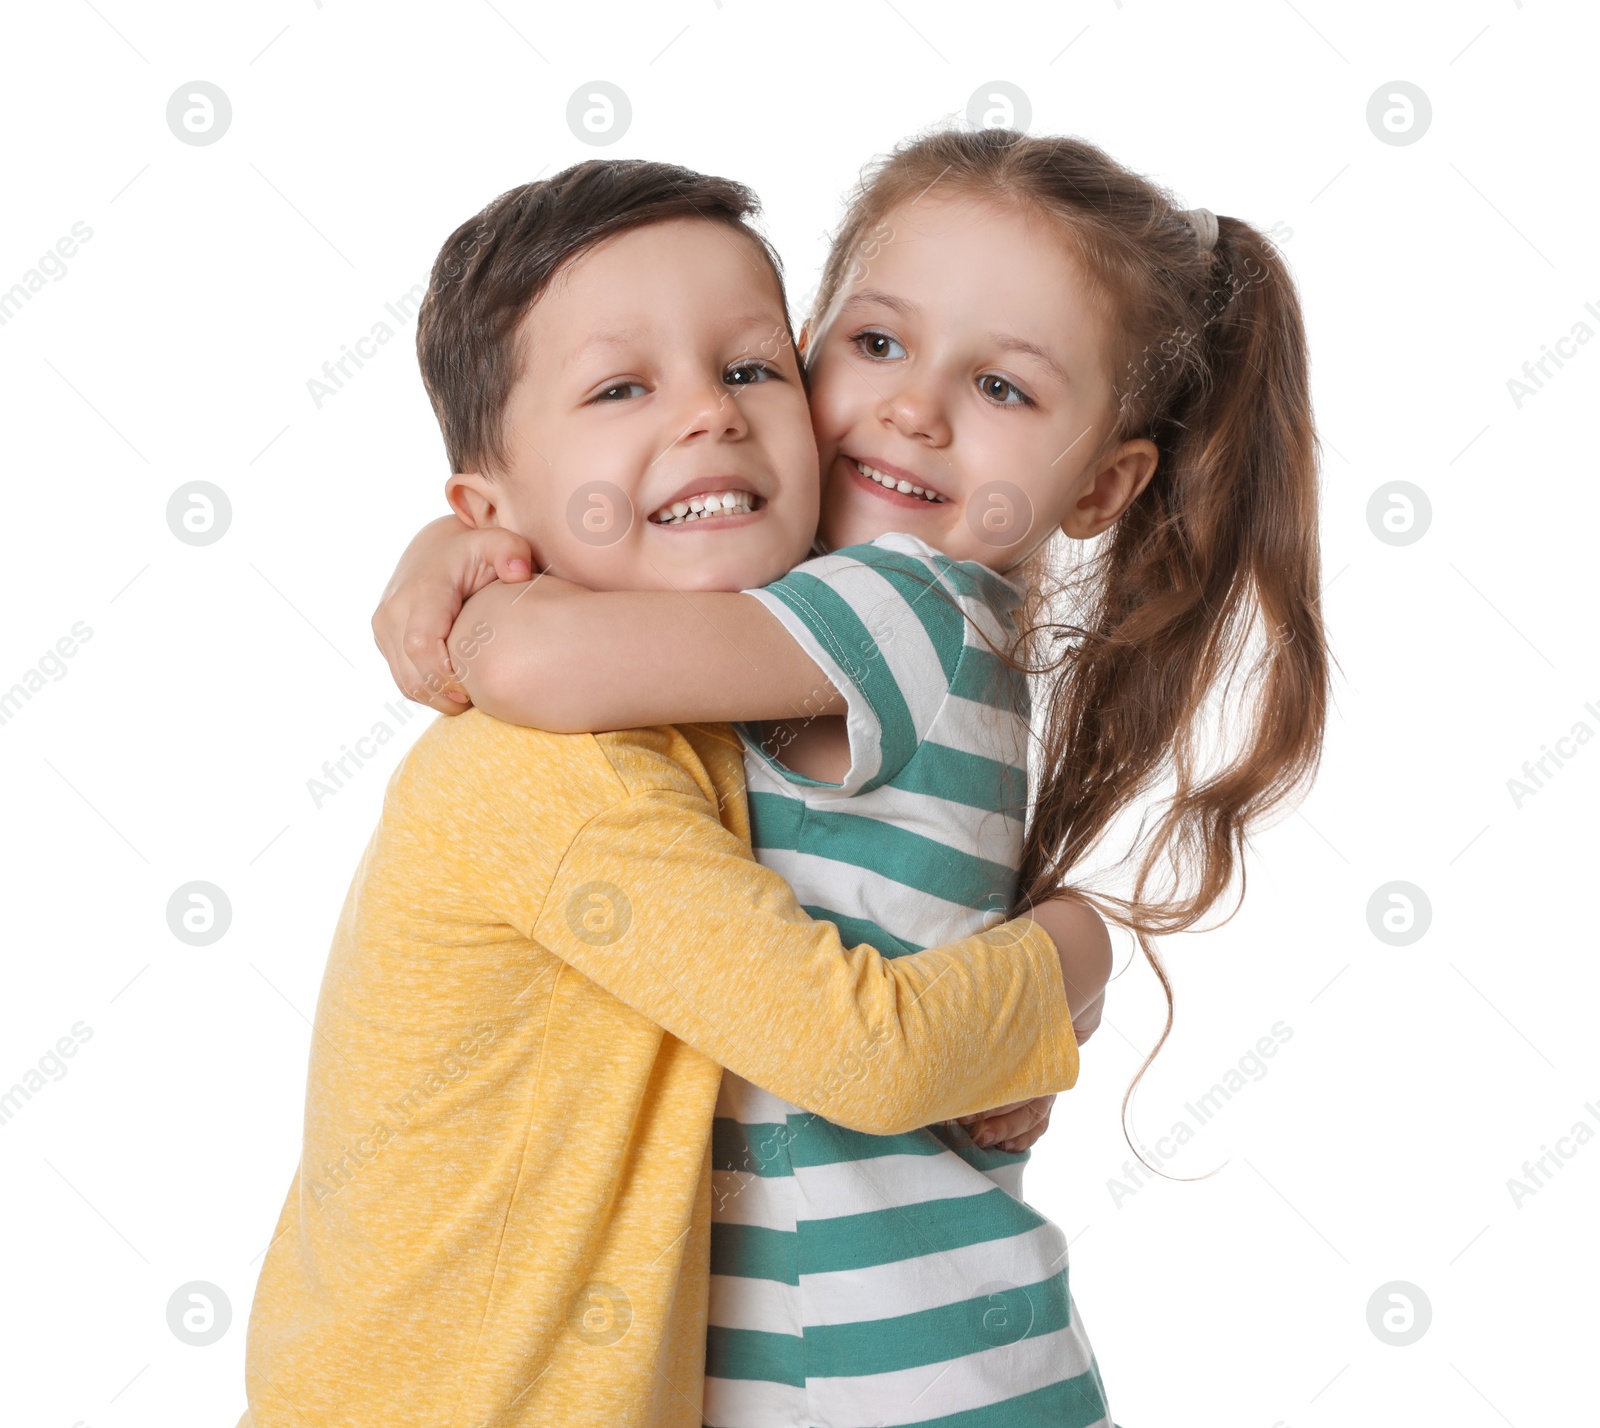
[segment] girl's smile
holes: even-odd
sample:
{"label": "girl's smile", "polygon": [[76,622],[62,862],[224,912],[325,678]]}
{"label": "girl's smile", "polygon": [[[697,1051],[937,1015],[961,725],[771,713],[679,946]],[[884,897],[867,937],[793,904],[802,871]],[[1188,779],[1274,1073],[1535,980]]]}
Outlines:
{"label": "girl's smile", "polygon": [[854,475],[858,479],[869,483],[873,494],[881,497],[900,507],[934,504],[947,502],[949,498],[936,492],[930,484],[922,484],[926,478],[881,460],[869,462],[857,456],[841,454],[841,460],[854,467]]}
{"label": "girl's smile", "polygon": [[[812,413],[824,483],[819,539],[827,550],[869,541],[890,530],[905,530],[957,560],[975,560],[1003,572],[1016,566],[1059,526],[1078,536],[1092,534],[1074,508],[1092,489],[1106,460],[1112,408],[1103,307],[1072,247],[1058,229],[1025,207],[959,194],[936,194],[893,208],[875,232],[874,243],[807,344]],[[1006,542],[984,525],[992,491],[1003,484],[1026,515]]]}

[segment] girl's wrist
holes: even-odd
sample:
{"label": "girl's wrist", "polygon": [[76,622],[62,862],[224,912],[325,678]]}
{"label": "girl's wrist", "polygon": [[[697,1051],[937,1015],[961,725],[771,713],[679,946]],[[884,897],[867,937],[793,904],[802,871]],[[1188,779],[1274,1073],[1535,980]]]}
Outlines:
{"label": "girl's wrist", "polygon": [[1060,896],[1041,903],[1030,909],[1028,916],[1045,930],[1055,945],[1068,1007],[1075,1022],[1093,1007],[1103,993],[1111,972],[1112,959],[1110,939],[1103,921],[1093,908],[1076,897]]}

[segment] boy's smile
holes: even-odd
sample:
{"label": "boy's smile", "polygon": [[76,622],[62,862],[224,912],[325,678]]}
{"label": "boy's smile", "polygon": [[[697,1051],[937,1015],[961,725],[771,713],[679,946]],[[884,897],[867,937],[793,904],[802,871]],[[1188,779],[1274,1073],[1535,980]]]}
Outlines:
{"label": "boy's smile", "polygon": [[702,482],[691,482],[648,518],[656,524],[678,528],[710,521],[720,527],[734,520],[736,516],[752,514],[764,504],[764,498],[742,485],[739,477],[727,477],[709,486]]}

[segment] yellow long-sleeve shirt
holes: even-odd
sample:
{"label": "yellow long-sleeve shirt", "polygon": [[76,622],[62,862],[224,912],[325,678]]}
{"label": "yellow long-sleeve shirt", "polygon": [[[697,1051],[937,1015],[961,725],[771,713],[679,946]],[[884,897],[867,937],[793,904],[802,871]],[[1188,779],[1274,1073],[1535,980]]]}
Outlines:
{"label": "yellow long-sleeve shirt", "polygon": [[886,961],[869,946],[844,948],[833,925],[809,920],[782,879],[750,858],[740,744],[723,724],[565,736],[512,726],[472,711],[433,723],[391,777],[381,819],[349,889],[328,960],[312,1041],[302,1159],[261,1272],[249,1325],[246,1424],[274,1428],[699,1428],[708,1286],[712,1119],[723,1067],[843,1126],[883,1135],[1072,1086],[1078,1062],[1054,946],[1034,923],[1009,924],[950,946]]}

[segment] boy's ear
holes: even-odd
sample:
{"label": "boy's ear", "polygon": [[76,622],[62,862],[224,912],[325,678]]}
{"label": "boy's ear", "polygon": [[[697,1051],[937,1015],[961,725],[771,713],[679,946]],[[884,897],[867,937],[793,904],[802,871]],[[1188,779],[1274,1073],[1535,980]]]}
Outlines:
{"label": "boy's ear", "polygon": [[481,472],[454,473],[447,482],[445,493],[448,502],[463,523],[475,529],[498,526],[494,488]]}
{"label": "boy's ear", "polygon": [[810,341],[810,322],[809,318],[803,322],[797,338],[796,347],[801,360],[805,358]]}
{"label": "boy's ear", "polygon": [[1147,439],[1134,439],[1121,443],[1093,477],[1085,494],[1079,498],[1061,524],[1060,529],[1071,538],[1083,540],[1100,534],[1115,522],[1140,494],[1155,472],[1159,457],[1158,447]]}

